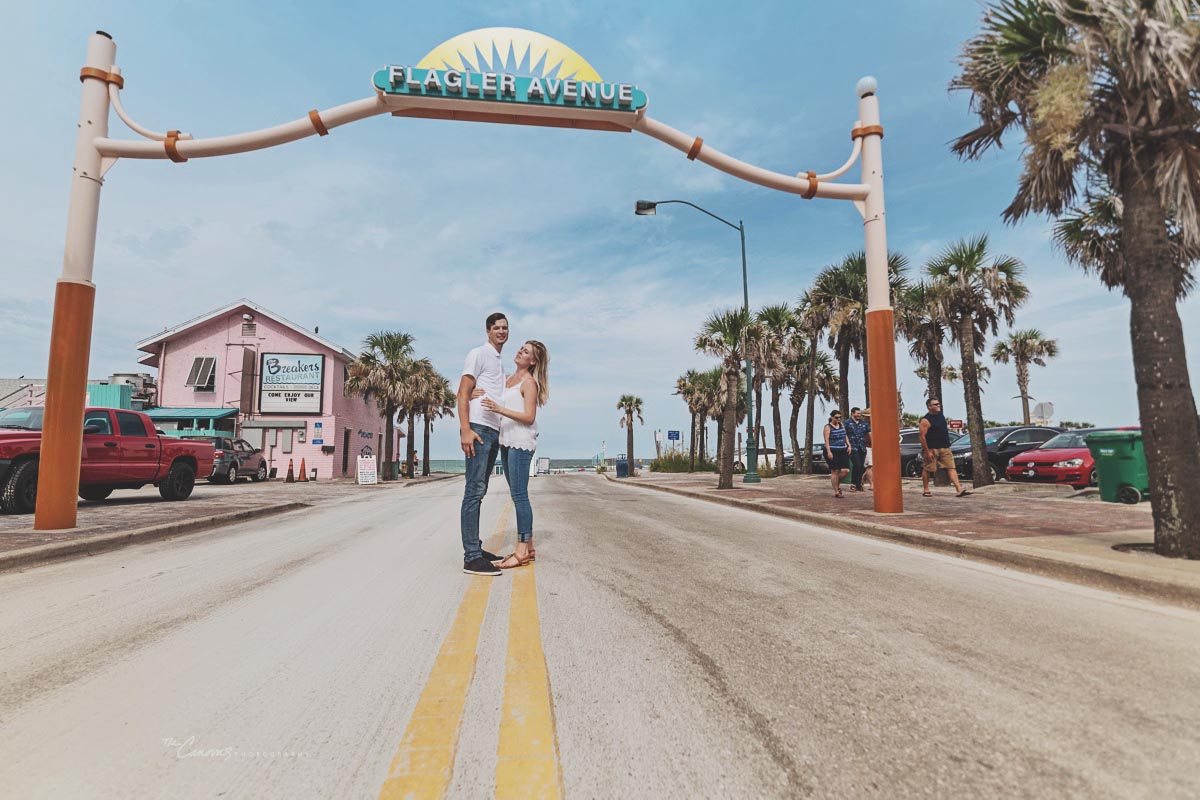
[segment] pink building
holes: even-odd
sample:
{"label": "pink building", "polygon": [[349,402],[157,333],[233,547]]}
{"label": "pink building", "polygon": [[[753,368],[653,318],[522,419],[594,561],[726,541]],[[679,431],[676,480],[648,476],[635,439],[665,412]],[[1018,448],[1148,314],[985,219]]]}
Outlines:
{"label": "pink building", "polygon": [[[158,369],[158,408],[148,412],[165,434],[224,434],[244,439],[264,451],[279,476],[285,475],[290,460],[298,471],[302,458],[308,470],[317,469],[319,478],[354,476],[357,456],[374,454],[382,461],[384,422],[374,402],[342,395],[349,365],[356,354],[244,298],[232,304],[173,327],[136,344],[145,354],[138,363]],[[397,430],[393,454],[402,461]]]}

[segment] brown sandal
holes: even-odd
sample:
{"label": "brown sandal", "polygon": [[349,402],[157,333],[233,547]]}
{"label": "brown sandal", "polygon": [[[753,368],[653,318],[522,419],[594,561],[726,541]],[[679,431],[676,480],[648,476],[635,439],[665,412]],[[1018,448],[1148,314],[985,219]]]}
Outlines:
{"label": "brown sandal", "polygon": [[512,569],[530,564],[532,560],[530,557],[523,560],[514,552],[500,561],[493,565],[502,570],[507,569]]}

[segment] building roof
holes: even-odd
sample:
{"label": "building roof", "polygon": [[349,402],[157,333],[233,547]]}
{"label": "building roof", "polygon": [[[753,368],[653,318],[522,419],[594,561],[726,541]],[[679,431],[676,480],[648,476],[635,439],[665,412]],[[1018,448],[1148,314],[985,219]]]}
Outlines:
{"label": "building roof", "polygon": [[247,299],[243,298],[228,305],[166,329],[158,334],[138,342],[137,349],[148,353],[138,359],[138,363],[154,366],[158,353],[154,348],[160,343],[217,318],[244,308],[267,317],[326,348],[330,349],[351,361],[358,356],[346,348],[322,337],[316,333],[294,323],[278,314]]}

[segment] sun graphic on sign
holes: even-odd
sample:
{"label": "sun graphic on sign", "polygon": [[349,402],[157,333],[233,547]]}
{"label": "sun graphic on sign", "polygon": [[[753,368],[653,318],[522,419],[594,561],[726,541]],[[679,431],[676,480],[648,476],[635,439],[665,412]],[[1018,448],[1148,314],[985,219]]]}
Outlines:
{"label": "sun graphic on sign", "polygon": [[601,81],[600,77],[593,67],[575,51],[560,42],[537,32],[516,28],[496,27],[474,30],[455,36],[430,51],[416,66],[423,69],[468,70],[474,72],[505,72],[516,75],[553,79],[573,79],[581,81]]}

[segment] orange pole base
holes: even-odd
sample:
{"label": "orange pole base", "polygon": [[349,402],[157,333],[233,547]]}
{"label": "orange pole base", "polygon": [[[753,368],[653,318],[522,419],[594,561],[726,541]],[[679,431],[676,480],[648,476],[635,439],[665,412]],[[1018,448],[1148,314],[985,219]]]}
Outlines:
{"label": "orange pole base", "polygon": [[902,513],[903,509],[899,431],[900,426],[895,357],[894,315],[891,308],[869,311],[866,316],[868,357],[870,370],[869,379],[871,401],[872,451],[874,470],[874,510],[878,513]]}
{"label": "orange pole base", "polygon": [[57,283],[52,325],[43,428],[39,459],[38,484],[34,524],[34,530],[70,529],[76,527],[83,426],[83,411],[85,406],[95,292],[95,285],[61,281]]}

